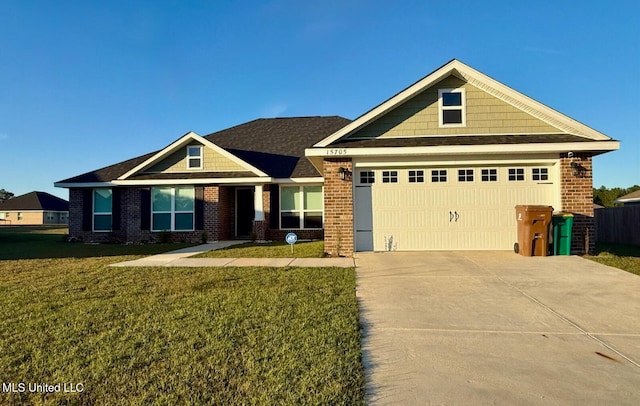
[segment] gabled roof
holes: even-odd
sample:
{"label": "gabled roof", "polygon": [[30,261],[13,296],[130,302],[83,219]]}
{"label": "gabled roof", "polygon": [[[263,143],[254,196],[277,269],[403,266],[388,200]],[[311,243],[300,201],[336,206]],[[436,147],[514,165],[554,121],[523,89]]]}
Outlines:
{"label": "gabled roof", "polygon": [[253,173],[247,172],[242,173],[202,172],[171,174],[158,174],[144,173],[143,169],[165,156],[169,151],[180,146],[187,136],[215,146],[217,150],[235,157],[254,169],[254,173],[262,173],[274,178],[317,177],[321,175],[304,155],[305,149],[351,122],[347,118],[335,116],[328,117],[303,117],[258,119],[201,137],[194,133],[188,133],[162,150],[156,151],[112,165],[63,180],[55,183],[59,187],[71,187],[88,186],[109,183],[178,179],[214,179],[223,177],[229,179],[246,177],[248,173],[255,177]]}
{"label": "gabled roof", "polygon": [[4,201],[0,203],[0,211],[29,211],[33,210],[40,211],[69,211],[69,203],[65,200],[45,192],[35,191]]}
{"label": "gabled roof", "polygon": [[609,141],[611,138],[557,111],[522,94],[457,60],[453,59],[415,83],[356,119],[352,122],[314,145],[314,147],[327,147],[361,129],[422,92],[449,76],[454,75],[505,102],[557,128],[567,134],[579,136],[594,141]]}
{"label": "gabled roof", "polygon": [[614,200],[615,203],[633,203],[640,202],[640,189],[620,197]]}
{"label": "gabled roof", "polygon": [[154,154],[149,158],[120,176],[119,175],[118,180],[124,180],[134,175],[142,173],[146,169],[150,167],[154,164],[165,158],[170,154],[193,141],[199,142],[204,145],[245,168],[245,170],[251,172],[257,176],[268,176],[267,174],[259,170],[249,163],[241,159],[221,148],[215,144],[193,132],[189,132],[162,150]]}

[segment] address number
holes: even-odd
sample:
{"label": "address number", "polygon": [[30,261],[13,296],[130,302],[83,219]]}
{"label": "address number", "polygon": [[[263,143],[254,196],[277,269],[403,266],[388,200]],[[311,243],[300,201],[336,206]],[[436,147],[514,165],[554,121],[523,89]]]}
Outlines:
{"label": "address number", "polygon": [[327,154],[331,156],[337,156],[346,155],[347,153],[347,149],[342,149],[337,148],[333,149],[329,149],[327,150]]}

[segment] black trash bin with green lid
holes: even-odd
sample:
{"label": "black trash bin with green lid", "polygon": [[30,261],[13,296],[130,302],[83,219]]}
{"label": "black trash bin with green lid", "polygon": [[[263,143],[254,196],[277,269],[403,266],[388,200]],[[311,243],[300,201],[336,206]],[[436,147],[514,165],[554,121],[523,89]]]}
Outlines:
{"label": "black trash bin with green lid", "polygon": [[573,220],[573,215],[570,213],[561,213],[563,212],[554,214],[552,219],[553,233],[553,251],[554,255],[570,255],[571,251],[571,240]]}

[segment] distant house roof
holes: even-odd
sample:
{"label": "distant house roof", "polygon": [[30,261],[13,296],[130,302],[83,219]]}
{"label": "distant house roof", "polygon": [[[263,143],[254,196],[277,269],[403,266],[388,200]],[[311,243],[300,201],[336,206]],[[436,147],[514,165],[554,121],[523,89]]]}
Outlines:
{"label": "distant house roof", "polygon": [[[321,175],[305,156],[305,149],[348,124],[351,120],[337,116],[302,117],[258,119],[204,136],[204,138],[275,178],[316,177]],[[110,182],[117,179],[152,157],[160,150],[57,182],[61,184]],[[194,178],[216,178],[221,176],[234,177],[245,176],[235,173],[191,173],[169,174],[141,174],[132,175],[131,179]]]}
{"label": "distant house roof", "polygon": [[616,203],[623,203],[621,204],[630,203],[639,203],[640,201],[640,190],[637,190],[626,195],[622,196],[615,200],[613,201]]}
{"label": "distant house roof", "polygon": [[69,203],[65,200],[45,192],[35,191],[19,196],[18,196],[0,203],[0,211],[29,211],[33,210],[40,211],[69,211]]}

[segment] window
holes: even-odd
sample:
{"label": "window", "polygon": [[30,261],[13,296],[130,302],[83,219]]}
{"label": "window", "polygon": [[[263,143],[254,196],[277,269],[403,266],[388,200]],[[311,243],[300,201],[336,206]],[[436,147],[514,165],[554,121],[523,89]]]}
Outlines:
{"label": "window", "polygon": [[397,183],[398,181],[398,172],[396,171],[383,171],[382,174],[382,182],[385,183]]}
{"label": "window", "polygon": [[424,183],[424,171],[422,170],[410,170],[409,173],[409,183]]}
{"label": "window", "polygon": [[481,172],[481,178],[482,182],[496,182],[497,180],[497,169],[482,169]]}
{"label": "window", "polygon": [[191,146],[187,146],[187,169],[202,169],[202,145],[193,145]]}
{"label": "window", "polygon": [[548,174],[548,168],[532,168],[532,180],[537,181],[545,181],[549,179]]}
{"label": "window", "polygon": [[23,215],[22,212],[18,212],[17,214],[17,218],[18,220],[22,220],[23,219]]}
{"label": "window", "polygon": [[508,171],[508,180],[511,181],[523,181],[525,180],[524,175],[524,169],[522,168],[509,168]]}
{"label": "window", "polygon": [[440,127],[455,126],[459,127],[466,125],[465,110],[465,90],[460,88],[460,89],[438,89],[439,115],[439,123]]}
{"label": "window", "polygon": [[195,189],[189,186],[187,187],[156,187],[152,188],[152,231],[190,231],[194,230]]}
{"label": "window", "polygon": [[447,180],[447,171],[445,170],[432,170],[431,173],[431,178],[432,182],[436,183],[439,182],[446,182]]}
{"label": "window", "polygon": [[361,171],[360,174],[360,183],[363,184],[373,184],[375,181],[375,173],[372,171]]}
{"label": "window", "polygon": [[323,227],[323,195],[322,186],[286,186],[280,188],[280,219],[281,229],[317,229]]}
{"label": "window", "polygon": [[474,178],[474,170],[472,169],[459,169],[458,172],[458,181],[461,182],[473,182]]}
{"label": "window", "polygon": [[112,189],[94,189],[93,196],[93,230],[97,232],[103,232],[112,230]]}

